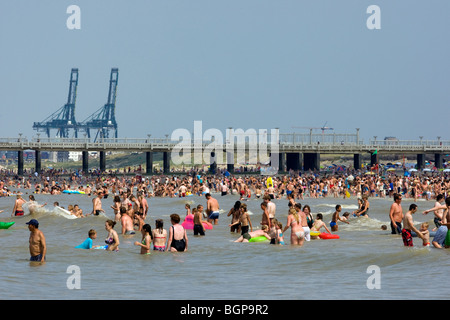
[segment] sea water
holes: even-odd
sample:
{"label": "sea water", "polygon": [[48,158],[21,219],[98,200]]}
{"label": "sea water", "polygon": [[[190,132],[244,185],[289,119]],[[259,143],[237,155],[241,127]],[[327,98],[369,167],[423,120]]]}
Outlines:
{"label": "sea water", "polygon": [[[87,238],[90,228],[98,231],[94,245],[103,245],[107,234],[104,226],[107,219],[113,219],[112,197],[102,200],[104,215],[69,220],[50,205],[57,200],[64,208],[77,203],[85,213],[92,212],[92,198],[86,195],[45,195],[35,194],[38,204],[49,203],[34,214],[11,218],[15,197],[0,198],[0,220],[17,222],[9,229],[0,231],[1,250],[0,261],[0,299],[99,299],[103,300],[118,299],[134,300],[147,299],[157,300],[176,299],[198,300],[220,299],[279,300],[292,299],[387,299],[446,299],[449,293],[447,272],[450,264],[450,250],[423,246],[420,238],[414,238],[414,247],[404,247],[401,236],[390,234],[388,212],[393,199],[370,198],[369,219],[350,217],[350,224],[339,223],[338,240],[312,240],[301,247],[289,245],[290,230],[285,231],[285,246],[264,243],[234,243],[240,234],[230,233],[228,212],[239,199],[237,195],[212,195],[219,200],[221,211],[218,224],[203,237],[193,235],[192,230],[188,231],[189,244],[187,252],[177,253],[152,251],[150,255],[140,255],[140,248],[133,243],[141,240],[141,235],[120,236],[119,252],[73,249]],[[154,228],[156,218],[163,218],[166,231],[170,226],[169,214],[176,213],[183,219],[186,215],[184,203],[207,205],[203,195],[184,198],[149,198],[149,214],[146,221]],[[29,261],[28,241],[29,233],[26,223],[31,218],[38,219],[47,243],[47,261],[43,264]],[[296,200],[311,207],[313,216],[320,212],[328,226],[336,204],[341,204],[344,211],[352,212],[357,209],[357,199],[327,198]],[[259,227],[262,215],[260,204],[263,200],[254,198],[246,202],[254,229]],[[434,201],[418,200],[419,211],[413,216],[415,223],[427,221],[434,227],[432,214],[422,215],[421,211],[433,207]],[[277,206],[276,218],[285,225],[288,212],[288,200],[274,200]],[[74,268],[77,272],[77,288],[70,285]],[[413,200],[404,198],[402,206],[405,213]],[[114,229],[120,233],[121,226],[119,222]],[[389,230],[382,230],[381,225],[386,225]]]}

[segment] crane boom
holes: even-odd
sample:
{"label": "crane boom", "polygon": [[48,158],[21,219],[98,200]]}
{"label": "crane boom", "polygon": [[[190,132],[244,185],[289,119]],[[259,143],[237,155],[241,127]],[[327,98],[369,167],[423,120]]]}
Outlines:
{"label": "crane boom", "polygon": [[67,103],[55,112],[41,122],[34,122],[33,128],[39,132],[45,132],[49,138],[51,129],[57,129],[57,137],[68,137],[69,133],[69,129],[74,129],[75,133],[75,137],[77,137],[77,122],[75,118],[75,107],[77,91],[78,81],[78,68],[72,68],[71,73],[69,87],[69,91],[68,96]]}
{"label": "crane boom", "polygon": [[118,68],[112,68],[111,70],[107,103],[82,122],[82,123],[78,126],[84,130],[89,138],[91,137],[90,130],[92,129],[96,129],[97,133],[94,141],[96,141],[98,137],[105,138],[109,138],[109,131],[112,130],[114,131],[114,137],[117,138],[117,131],[118,125],[115,116],[115,111],[117,91],[118,81]]}

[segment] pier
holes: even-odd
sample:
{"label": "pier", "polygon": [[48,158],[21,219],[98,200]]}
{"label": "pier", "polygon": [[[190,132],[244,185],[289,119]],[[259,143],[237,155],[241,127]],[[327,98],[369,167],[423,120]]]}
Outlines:
{"label": "pier", "polygon": [[[378,163],[380,155],[405,155],[417,157],[417,168],[422,170],[425,166],[425,155],[434,154],[436,168],[442,169],[444,155],[450,154],[450,140],[443,140],[439,137],[435,140],[425,140],[421,138],[417,140],[379,140],[375,137],[367,142],[360,140],[358,128],[354,134],[321,133],[279,133],[275,151],[272,143],[267,143],[266,148],[268,153],[277,152],[279,157],[278,170],[282,172],[293,170],[318,170],[320,166],[320,154],[332,154],[353,155],[355,168],[361,168],[362,155],[370,154],[371,165]],[[95,151],[100,153],[100,170],[105,172],[106,164],[106,153],[115,151],[138,152],[146,153],[146,173],[151,175],[153,164],[153,153],[158,152],[163,153],[163,169],[165,173],[170,172],[170,165],[171,153],[175,147],[180,146],[180,142],[165,138],[139,138],[104,138],[93,141],[89,138],[47,138],[35,137],[28,139],[19,135],[19,137],[9,138],[0,138],[0,150],[18,152],[17,171],[19,175],[23,175],[24,151],[32,149],[35,153],[35,172],[41,172],[41,159],[40,152],[45,151],[78,151],[82,153],[82,169],[85,173],[89,170],[88,157],[88,152]],[[226,156],[227,168],[231,173],[234,169],[236,155],[231,154],[230,150],[237,151],[235,142],[226,141],[222,144],[218,144],[215,148],[221,148]],[[193,142],[191,146],[192,151],[202,148],[202,150],[210,150],[212,142],[208,141]],[[245,146],[247,151],[251,151],[254,146],[246,141]],[[214,152],[211,152],[211,161],[210,165],[214,165],[215,159]]]}

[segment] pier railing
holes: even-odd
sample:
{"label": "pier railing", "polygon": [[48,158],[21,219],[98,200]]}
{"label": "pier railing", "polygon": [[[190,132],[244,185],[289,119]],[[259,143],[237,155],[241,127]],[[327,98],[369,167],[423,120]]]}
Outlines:
{"label": "pier railing", "polygon": [[[317,134],[281,133],[278,138],[277,150],[281,152],[308,152],[351,153],[368,152],[399,153],[423,153],[430,152],[450,153],[450,140],[439,139],[435,140],[380,140],[372,139],[366,143],[356,134]],[[213,146],[214,141],[190,141],[183,145],[178,141],[174,141],[169,138],[106,138],[93,141],[88,138],[51,138],[33,137],[29,139],[22,136],[17,137],[0,138],[0,150],[32,150],[55,151],[120,151],[171,151],[174,147],[181,146],[187,147],[191,145],[193,149],[197,147],[204,148]],[[274,146],[269,142],[256,145],[257,148],[264,144],[268,151]],[[225,141],[221,144],[217,144],[228,150],[229,142]],[[247,141],[245,147],[255,146]],[[233,146],[236,147],[236,141]]]}

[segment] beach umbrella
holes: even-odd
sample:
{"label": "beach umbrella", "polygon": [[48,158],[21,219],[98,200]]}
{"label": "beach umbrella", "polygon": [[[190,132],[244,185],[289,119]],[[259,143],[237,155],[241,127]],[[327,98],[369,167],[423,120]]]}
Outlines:
{"label": "beach umbrella", "polygon": [[416,172],[417,170],[418,169],[412,168],[408,170],[411,172]]}
{"label": "beach umbrella", "polygon": [[422,170],[425,172],[430,172],[431,170],[432,169],[426,168]]}
{"label": "beach umbrella", "polygon": [[450,169],[448,168],[446,169],[444,169],[443,172],[450,172]]}
{"label": "beach umbrella", "polygon": [[395,169],[394,168],[391,168],[387,169],[387,171],[395,171]]}

